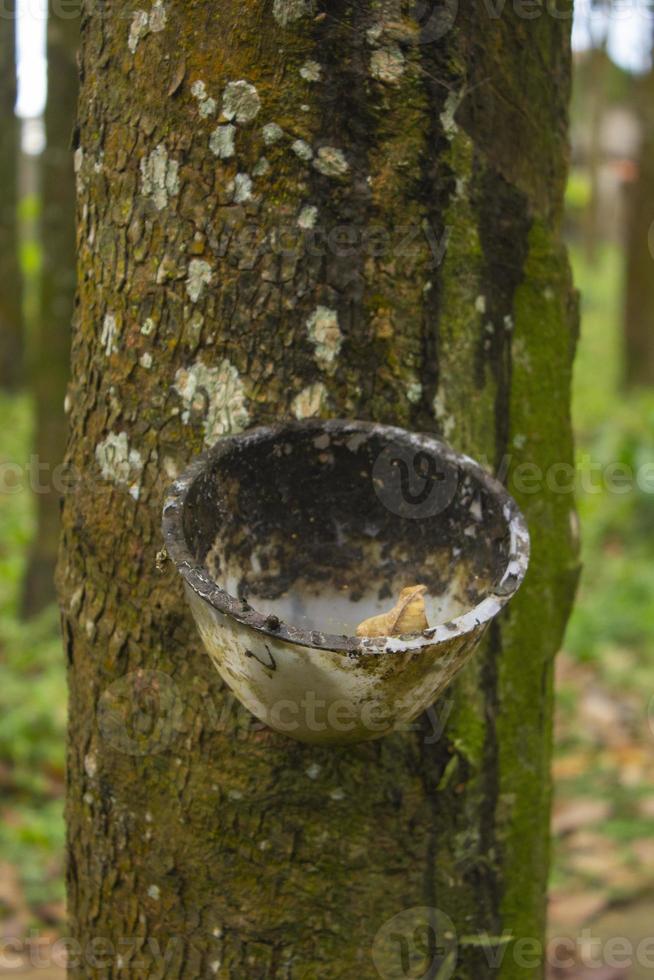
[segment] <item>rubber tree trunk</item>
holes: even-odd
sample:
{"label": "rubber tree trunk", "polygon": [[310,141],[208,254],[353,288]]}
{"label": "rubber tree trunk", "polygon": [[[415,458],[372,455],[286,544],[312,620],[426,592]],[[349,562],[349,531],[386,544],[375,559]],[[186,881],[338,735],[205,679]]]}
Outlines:
{"label": "rubber tree trunk", "polygon": [[[572,456],[569,397],[577,308],[559,232],[566,167],[566,118],[570,70],[569,15],[524,20],[510,10],[493,19],[480,1],[416,21],[412,4],[342,1],[322,7],[302,1],[196,3],[143,3],[127,20],[94,3],[83,21],[79,191],[79,311],[74,332],[69,467],[77,489],[66,497],[60,583],[70,680],[69,793],[69,896],[72,932],[86,950],[93,936],[108,940],[109,976],[118,975],[115,955],[145,977],[377,977],[373,948],[388,976],[404,976],[401,955],[421,957],[410,909],[436,907],[453,920],[459,943],[457,977],[488,976],[488,956],[502,963],[495,975],[534,978],[541,969],[514,941],[543,938],[547,878],[552,664],[569,611],[576,573],[572,495],[559,485]],[[352,748],[327,750],[298,744],[262,728],[232,703],[194,632],[174,570],[156,568],[163,489],[193,456],[224,433],[279,418],[314,414],[369,418],[442,433],[456,446],[501,469],[510,455],[510,480],[531,525],[534,553],[527,583],[458,686],[415,730]],[[522,463],[543,473],[520,492],[514,476]],[[88,967],[77,957],[70,975],[81,978]]]}
{"label": "rubber tree trunk", "polygon": [[638,158],[638,172],[636,182],[628,187],[624,324],[626,381],[629,386],[654,385],[654,87],[654,70],[639,85],[637,99],[641,128],[641,143]]}
{"label": "rubber tree trunk", "polygon": [[23,344],[21,300],[22,293],[18,240],[18,216],[17,212],[18,178],[17,170],[20,147],[20,125],[15,113],[17,91],[15,26],[15,0],[6,0],[0,20],[0,122],[2,135],[0,139],[0,387],[10,390],[23,384]]}
{"label": "rubber tree trunk", "polygon": [[28,562],[23,592],[23,614],[28,617],[37,613],[56,598],[54,579],[60,529],[61,482],[57,475],[65,453],[67,429],[64,402],[70,370],[70,342],[76,280],[75,217],[76,196],[71,141],[76,114],[78,83],[76,56],[79,43],[79,7],[75,2],[64,4],[53,2],[49,9],[47,44],[48,68],[48,95],[45,118],[47,144],[41,160],[42,200],[41,236],[43,260],[40,281],[40,302],[30,354],[30,385],[35,405],[35,437],[34,452],[41,470],[34,482],[37,524]]}

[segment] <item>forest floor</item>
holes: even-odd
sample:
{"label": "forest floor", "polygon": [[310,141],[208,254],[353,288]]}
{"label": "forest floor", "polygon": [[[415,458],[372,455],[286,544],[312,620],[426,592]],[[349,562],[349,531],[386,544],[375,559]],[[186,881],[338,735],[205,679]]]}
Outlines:
{"label": "forest floor", "polygon": [[654,392],[622,390],[621,304],[622,290],[622,257],[618,247],[604,246],[591,266],[577,249],[572,249],[575,279],[582,296],[582,330],[575,370],[573,411],[577,443],[578,487],[577,500],[581,523],[583,571],[576,605],[557,664],[557,697],[554,764],[553,867],[550,900],[550,925],[553,936],[589,937],[624,938],[635,954],[621,957],[626,969],[613,975],[634,979],[654,975],[654,938],[650,943],[649,967],[638,964],[635,946],[654,935],[654,612],[654,478],[646,479],[648,466],[654,470]]}
{"label": "forest floor", "polygon": [[[654,906],[654,487],[621,492],[607,485],[607,467],[618,462],[634,470],[654,460],[654,392],[621,392],[620,305],[621,257],[617,247],[602,248],[593,267],[573,248],[575,275],[583,296],[583,325],[575,376],[574,413],[581,487],[577,497],[582,527],[584,569],[577,603],[558,662],[554,776],[553,863],[550,903],[551,936],[572,937],[579,960],[583,960],[593,938],[606,967],[608,940],[623,936],[634,948],[651,934]],[[29,624],[21,623],[17,615],[25,555],[33,530],[33,508],[28,490],[0,493],[0,764],[0,929],[3,939],[37,937],[46,945],[64,934],[63,873],[63,821],[65,678],[54,607]],[[31,406],[28,397],[1,398],[0,464],[30,458]],[[634,964],[626,970],[550,972],[553,977],[641,980],[654,972]],[[52,966],[29,972],[3,971],[7,975],[53,980],[64,976],[51,956]]]}

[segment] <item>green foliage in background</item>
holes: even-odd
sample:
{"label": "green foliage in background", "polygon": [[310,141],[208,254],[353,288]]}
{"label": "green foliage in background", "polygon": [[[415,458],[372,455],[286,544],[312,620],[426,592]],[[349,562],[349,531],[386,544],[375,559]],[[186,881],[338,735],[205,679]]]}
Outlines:
{"label": "green foliage in background", "polygon": [[26,900],[33,909],[62,899],[64,741],[66,714],[66,686],[56,610],[52,608],[28,625],[18,620],[18,606],[26,553],[34,525],[28,468],[31,442],[32,405],[26,396],[14,397],[0,396],[0,414],[4,423],[0,431],[0,657],[2,680],[0,687],[0,781],[2,805],[0,824],[0,860],[18,867]]}
{"label": "green foliage in background", "polygon": [[578,658],[601,660],[605,650],[626,644],[648,670],[653,664],[652,638],[654,634],[654,392],[648,390],[624,391],[622,385],[622,254],[616,246],[603,245],[595,265],[588,265],[579,249],[572,250],[576,282],[582,296],[582,331],[575,374],[573,409],[577,441],[578,485],[578,506],[582,528],[582,555],[584,567],[579,597],[567,634],[566,648]]}
{"label": "green foliage in background", "polygon": [[[645,850],[654,836],[654,626],[654,390],[626,390],[623,385],[622,310],[624,256],[616,245],[603,244],[598,248],[595,263],[589,263],[581,247],[571,249],[575,278],[582,297],[582,330],[575,372],[573,407],[577,444],[577,499],[581,526],[583,569],[576,606],[571,617],[559,666],[555,776],[557,807],[578,814],[576,825],[560,836],[554,849],[553,889],[571,893],[587,892],[607,902],[632,900],[652,889]],[[587,806],[601,807],[594,814]]]}

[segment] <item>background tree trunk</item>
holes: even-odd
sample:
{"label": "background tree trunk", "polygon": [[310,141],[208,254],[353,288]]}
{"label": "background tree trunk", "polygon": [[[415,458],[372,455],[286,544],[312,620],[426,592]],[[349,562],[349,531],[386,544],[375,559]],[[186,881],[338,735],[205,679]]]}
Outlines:
{"label": "background tree trunk", "polygon": [[641,128],[641,142],[638,158],[638,172],[636,182],[628,187],[625,288],[625,357],[626,381],[629,386],[654,384],[654,69],[640,83],[637,98]]}
{"label": "background tree trunk", "polygon": [[608,39],[605,32],[588,54],[590,79],[588,87],[589,106],[588,121],[588,148],[587,167],[590,190],[588,203],[585,211],[583,228],[586,257],[589,262],[595,262],[599,238],[600,180],[603,160],[602,129],[606,107],[606,79],[610,63],[606,48]]}
{"label": "background tree trunk", "polygon": [[15,0],[6,0],[3,7],[3,16],[0,20],[0,119],[2,135],[0,142],[0,388],[13,389],[23,383],[23,349],[21,295],[21,278],[19,258],[17,201],[18,187],[17,169],[20,147],[20,124],[15,114],[15,105],[17,96],[15,18]]}
{"label": "background tree trunk", "polygon": [[35,402],[35,453],[43,472],[36,487],[37,526],[28,562],[22,600],[23,615],[30,617],[55,599],[54,577],[60,530],[60,497],[53,474],[62,461],[65,453],[67,425],[64,410],[64,401],[70,369],[70,339],[76,279],[75,212],[75,184],[71,144],[78,92],[76,57],[79,41],[79,7],[71,2],[50,4],[47,43],[48,71],[48,96],[45,119],[47,144],[41,160],[42,176],[42,211],[41,234],[43,261],[40,280],[40,307],[30,348],[30,383]]}
{"label": "background tree trunk", "polygon": [[[569,17],[490,17],[484,2],[463,5],[454,19],[445,5],[419,25],[401,2],[340,1],[323,8],[303,1],[147,3],[127,19],[96,3],[83,20],[79,227],[79,315],[74,331],[69,465],[78,489],[66,497],[60,583],[70,676],[69,899],[73,934],[83,945],[103,936],[134,975],[177,977],[376,977],[371,951],[378,929],[402,910],[437,906],[453,920],[461,945],[456,977],[488,976],[488,955],[501,961],[497,976],[534,978],[540,968],[505,938],[543,938],[547,873],[552,666],[570,606],[576,574],[571,494],[554,489],[551,466],[571,463],[570,374],[576,335],[576,307],[559,231],[566,166],[566,111],[569,83]],[[520,594],[438,714],[448,727],[438,740],[427,717],[413,731],[343,750],[300,745],[264,729],[232,704],[194,631],[173,569],[155,570],[163,489],[197,452],[223,432],[283,417],[311,414],[369,418],[443,433],[455,446],[496,466],[533,464],[544,474],[537,492],[517,492],[533,534],[532,568]],[[70,975],[87,976],[88,965],[76,960]],[[105,976],[119,975],[115,960],[108,956]],[[485,951],[478,937],[497,937]]]}

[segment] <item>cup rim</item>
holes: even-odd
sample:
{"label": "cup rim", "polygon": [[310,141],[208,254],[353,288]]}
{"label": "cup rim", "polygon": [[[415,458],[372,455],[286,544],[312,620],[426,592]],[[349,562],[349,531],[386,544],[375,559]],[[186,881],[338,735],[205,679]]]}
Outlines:
{"label": "cup rim", "polygon": [[[252,629],[270,639],[298,646],[331,651],[356,656],[367,654],[414,652],[478,632],[496,616],[520,588],[528,568],[530,553],[530,536],[523,514],[505,487],[469,456],[455,451],[442,439],[431,433],[415,433],[401,428],[368,421],[344,419],[309,419],[298,421],[285,421],[224,436],[217,443],[200,454],[168,488],[164,498],[162,522],[163,537],[167,553],[189,589],[216,611],[239,624]],[[193,557],[187,545],[183,529],[183,514],[187,494],[197,478],[212,464],[236,444],[243,447],[271,438],[281,439],[297,430],[350,435],[376,435],[401,441],[418,451],[437,451],[440,456],[466,472],[498,501],[510,536],[510,551],[502,577],[476,605],[448,622],[429,627],[421,633],[389,637],[365,637],[338,635],[300,627],[281,621],[272,625],[270,618],[226,591],[212,577],[205,565]]]}

